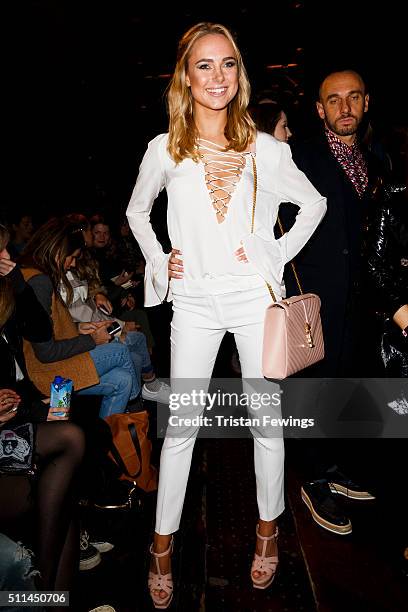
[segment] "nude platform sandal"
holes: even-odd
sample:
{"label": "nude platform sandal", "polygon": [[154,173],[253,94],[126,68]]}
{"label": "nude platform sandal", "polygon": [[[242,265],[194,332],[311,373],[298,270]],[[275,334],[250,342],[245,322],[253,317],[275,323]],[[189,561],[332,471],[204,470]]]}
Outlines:
{"label": "nude platform sandal", "polygon": [[[156,609],[167,609],[172,601],[173,595],[173,584],[172,573],[162,574],[160,570],[159,559],[167,555],[171,555],[173,550],[173,544],[174,540],[172,536],[167,550],[161,553],[157,553],[153,551],[153,543],[150,547],[150,552],[153,556],[155,560],[157,573],[149,571],[148,582],[148,587],[153,604]],[[154,594],[154,590],[162,590],[166,592],[166,597],[161,599],[159,595]]]}
{"label": "nude platform sandal", "polygon": [[[263,542],[262,547],[262,555],[255,553],[251,568],[251,578],[254,588],[259,589],[266,589],[274,580],[278,563],[278,556],[265,557],[268,540],[269,541],[274,539],[276,540],[278,536],[278,528],[276,527],[275,533],[270,536],[261,536],[259,533],[259,525],[256,526],[256,536]],[[266,575],[261,578],[257,579],[253,576],[253,571],[264,572]]]}

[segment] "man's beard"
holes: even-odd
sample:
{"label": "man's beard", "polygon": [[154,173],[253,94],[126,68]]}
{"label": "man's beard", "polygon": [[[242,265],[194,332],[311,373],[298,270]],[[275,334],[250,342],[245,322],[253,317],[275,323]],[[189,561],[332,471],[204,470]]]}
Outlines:
{"label": "man's beard", "polygon": [[[354,123],[350,125],[342,127],[333,122],[329,121],[326,116],[326,121],[329,128],[333,133],[339,136],[347,136],[355,134],[357,131],[359,123],[357,119],[354,116],[349,118],[354,119]],[[349,117],[343,117],[340,119],[345,119]]]}

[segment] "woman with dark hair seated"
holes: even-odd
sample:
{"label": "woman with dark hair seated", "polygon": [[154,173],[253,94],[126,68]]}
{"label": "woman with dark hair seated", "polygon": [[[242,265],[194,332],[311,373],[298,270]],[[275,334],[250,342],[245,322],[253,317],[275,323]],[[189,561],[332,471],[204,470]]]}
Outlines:
{"label": "woman with dark hair seated", "polygon": [[24,343],[24,350],[28,371],[34,383],[43,393],[48,394],[50,383],[57,374],[73,380],[74,391],[82,395],[103,395],[99,416],[103,418],[115,413],[120,413],[125,410],[129,402],[138,396],[140,388],[129,352],[125,345],[112,339],[108,329],[113,321],[92,322],[75,324],[66,306],[59,295],[61,283],[65,288],[69,301],[73,294],[72,286],[67,278],[67,271],[74,266],[85,244],[81,229],[69,220],[53,218],[38,229],[28,244],[21,258],[22,272],[25,278],[49,316],[53,327],[53,336],[46,342],[33,341]]}

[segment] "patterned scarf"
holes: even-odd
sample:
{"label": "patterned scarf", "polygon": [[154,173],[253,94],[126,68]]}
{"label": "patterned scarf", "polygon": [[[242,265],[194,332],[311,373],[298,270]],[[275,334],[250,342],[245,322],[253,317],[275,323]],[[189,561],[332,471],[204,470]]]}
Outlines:
{"label": "patterned scarf", "polygon": [[326,128],[326,135],[331,151],[344,170],[360,198],[362,197],[367,186],[368,182],[368,174],[366,162],[358,145],[356,139],[351,147],[340,140],[333,132]]}

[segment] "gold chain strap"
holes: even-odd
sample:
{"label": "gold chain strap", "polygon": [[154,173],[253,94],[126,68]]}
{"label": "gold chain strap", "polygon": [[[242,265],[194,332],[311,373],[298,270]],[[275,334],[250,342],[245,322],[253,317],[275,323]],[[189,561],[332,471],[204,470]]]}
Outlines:
{"label": "gold chain strap", "polygon": [[256,206],[257,188],[257,168],[254,154],[251,155],[254,182],[253,191],[253,202],[252,211],[251,230],[251,234],[254,233],[255,210]]}
{"label": "gold chain strap", "polygon": [[[256,207],[257,187],[257,170],[255,158],[254,153],[251,156],[252,161],[253,175],[254,179],[253,196],[252,216],[251,223],[251,234],[254,233],[255,211]],[[272,299],[275,303],[277,301],[274,293],[272,288],[270,284],[266,282],[266,284]]]}
{"label": "gold chain strap", "polygon": [[[251,233],[254,233],[255,212],[256,206],[257,182],[258,184],[257,169],[255,157],[252,153],[251,157],[252,161],[253,175],[254,179],[253,196],[252,216],[251,223]],[[291,265],[295,278],[299,291],[300,296],[303,292],[298,274],[297,273],[294,262],[292,260]],[[271,286],[269,283],[266,283],[267,287],[272,298],[275,303],[277,301],[275,295]],[[277,219],[282,236],[286,233],[285,232],[279,216]]]}
{"label": "gold chain strap", "polygon": [[[303,292],[299,277],[297,273],[295,265],[293,261],[291,261],[291,266],[299,291],[299,295],[303,295]],[[286,233],[285,232],[279,216],[278,217],[277,219],[282,236]]]}

